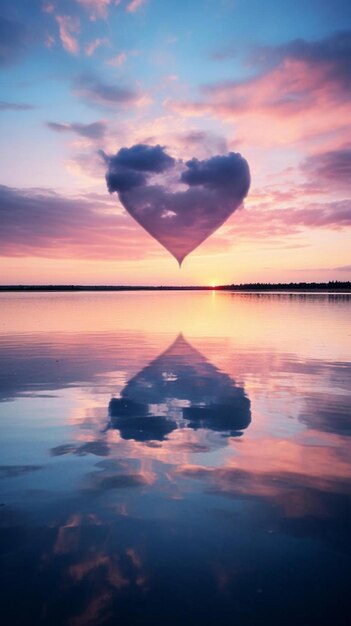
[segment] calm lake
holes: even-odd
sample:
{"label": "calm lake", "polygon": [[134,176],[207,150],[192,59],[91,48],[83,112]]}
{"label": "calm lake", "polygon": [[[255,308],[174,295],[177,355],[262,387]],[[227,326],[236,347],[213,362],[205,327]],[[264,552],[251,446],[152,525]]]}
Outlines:
{"label": "calm lake", "polygon": [[178,625],[345,625],[350,623],[351,527],[351,416],[351,299],[350,295],[221,293],[214,292],[42,293],[0,295],[0,427],[1,431],[0,502],[1,609],[3,626]]}

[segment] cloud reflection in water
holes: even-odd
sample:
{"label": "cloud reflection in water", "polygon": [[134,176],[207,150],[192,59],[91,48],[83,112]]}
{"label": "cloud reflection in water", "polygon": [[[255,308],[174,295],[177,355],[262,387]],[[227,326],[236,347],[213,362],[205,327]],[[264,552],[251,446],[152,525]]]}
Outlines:
{"label": "cloud reflection in water", "polygon": [[110,428],[117,428],[123,439],[133,439],[139,441],[157,440],[162,441],[177,428],[206,429],[222,433],[227,436],[240,436],[250,423],[251,419],[250,403],[243,388],[238,386],[228,375],[221,372],[215,367],[180,334],[168,349],[131,379],[122,391],[119,398],[112,398],[109,405]]}

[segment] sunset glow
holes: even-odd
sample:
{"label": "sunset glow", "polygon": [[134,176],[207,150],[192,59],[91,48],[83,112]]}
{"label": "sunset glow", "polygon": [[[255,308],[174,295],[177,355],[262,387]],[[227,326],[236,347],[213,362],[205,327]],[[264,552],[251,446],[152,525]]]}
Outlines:
{"label": "sunset glow", "polygon": [[[221,2],[141,0],[115,2],[107,0],[73,0],[58,2],[17,0],[1,8],[0,27],[4,37],[0,60],[2,68],[0,109],[2,177],[0,192],[0,216],[1,284],[135,284],[214,285],[238,282],[271,282],[349,280],[351,276],[350,239],[351,212],[350,201],[351,161],[349,58],[351,54],[350,2],[292,1],[283,2]],[[179,167],[193,158],[204,160],[231,152],[240,153],[251,166],[251,187],[244,204],[216,231],[185,258],[180,271],[176,260],[126,212],[116,194],[108,194],[105,181],[106,164],[99,151],[109,155],[137,144],[164,146]]]}

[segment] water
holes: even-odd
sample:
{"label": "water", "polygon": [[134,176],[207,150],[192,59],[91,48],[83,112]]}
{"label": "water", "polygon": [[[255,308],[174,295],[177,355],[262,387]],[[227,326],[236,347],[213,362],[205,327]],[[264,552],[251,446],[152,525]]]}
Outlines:
{"label": "water", "polygon": [[97,625],[262,624],[339,625],[349,624],[350,538],[350,396],[351,298],[346,295],[236,294],[214,292],[174,293],[129,293],[29,294],[0,295],[0,420],[1,436],[0,497],[1,611],[4,625]]}

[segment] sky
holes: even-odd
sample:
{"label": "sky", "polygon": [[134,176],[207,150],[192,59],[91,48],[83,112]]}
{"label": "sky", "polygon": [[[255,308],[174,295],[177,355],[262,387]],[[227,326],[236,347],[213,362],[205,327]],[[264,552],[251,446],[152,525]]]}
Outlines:
{"label": "sky", "polygon": [[121,0],[15,0],[0,9],[0,123],[1,127],[0,244],[0,284],[132,284],[213,285],[229,283],[351,280],[350,228],[351,224],[351,3],[345,0]]}

